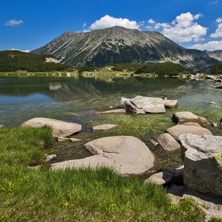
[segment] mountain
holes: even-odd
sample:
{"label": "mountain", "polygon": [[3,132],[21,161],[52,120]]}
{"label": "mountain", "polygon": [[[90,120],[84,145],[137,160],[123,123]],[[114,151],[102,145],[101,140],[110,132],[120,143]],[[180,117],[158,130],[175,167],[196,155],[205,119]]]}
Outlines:
{"label": "mountain", "polygon": [[58,58],[63,63],[72,66],[102,66],[109,63],[138,63],[161,62],[167,61],[168,62],[179,63],[189,68],[209,68],[212,64],[217,62],[216,58],[211,58],[206,51],[202,51],[190,49],[186,49],[174,42],[158,32],[144,31],[140,31],[136,29],[128,29],[116,26],[114,27],[81,33],[76,33],[71,31],[63,34],[42,47],[31,52],[33,53],[40,54],[51,54]]}
{"label": "mountain", "polygon": [[207,54],[211,57],[219,61],[222,61],[222,50],[217,50],[215,51],[206,51]]}

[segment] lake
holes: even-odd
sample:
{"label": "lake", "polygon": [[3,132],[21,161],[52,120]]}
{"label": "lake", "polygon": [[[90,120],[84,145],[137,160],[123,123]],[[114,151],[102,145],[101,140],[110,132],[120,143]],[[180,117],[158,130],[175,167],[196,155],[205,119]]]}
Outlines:
{"label": "lake", "polygon": [[[80,76],[75,77],[31,77],[15,78],[17,77],[0,78],[0,123],[7,127],[15,127],[21,125],[23,122],[35,117],[46,117],[65,120],[79,123],[83,125],[83,131],[76,136],[85,140],[74,145],[68,142],[61,145],[57,144],[55,148],[50,152],[57,153],[60,160],[76,158],[81,158],[90,154],[81,149],[84,143],[95,138],[112,135],[135,135],[144,141],[151,149],[161,161],[160,168],[168,168],[173,164],[164,162],[167,154],[168,161],[174,162],[176,167],[180,162],[179,157],[180,153],[170,154],[163,153],[161,150],[154,150],[149,140],[155,139],[169,127],[174,125],[171,120],[172,115],[176,110],[191,111],[198,115],[204,116],[211,122],[219,122],[221,117],[222,101],[222,92],[216,89],[211,80],[186,80],[175,78],[120,77],[108,77],[104,76],[87,78]],[[121,97],[126,97],[131,98],[137,95],[159,97],[179,100],[179,107],[175,110],[167,110],[167,114],[155,115],[136,116],[128,115],[96,115],[91,113],[97,111],[108,110],[110,106],[117,108],[120,104]],[[110,123],[119,124],[118,128],[105,132],[92,132],[92,126],[103,123]],[[221,131],[210,126],[209,129],[216,135],[221,135]],[[217,102],[217,104],[209,104],[209,101]]]}

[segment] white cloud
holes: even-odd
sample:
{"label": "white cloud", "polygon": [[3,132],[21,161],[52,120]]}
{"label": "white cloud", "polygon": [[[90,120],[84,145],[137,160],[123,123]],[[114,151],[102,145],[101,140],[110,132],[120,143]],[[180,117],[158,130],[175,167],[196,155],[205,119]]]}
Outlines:
{"label": "white cloud", "polygon": [[215,38],[222,37],[222,23],[220,24],[218,24],[218,29],[217,27],[216,32],[211,34],[210,37]]}
{"label": "white cloud", "polygon": [[150,24],[154,24],[156,22],[152,19],[149,19],[148,22]]}
{"label": "white cloud", "polygon": [[210,4],[214,4],[213,5],[218,3],[218,1],[213,1],[215,2],[210,2]]}
{"label": "white cloud", "polygon": [[202,44],[196,44],[189,48],[192,48],[202,50],[214,51],[215,50],[222,50],[222,40],[220,41],[210,41],[206,43]]}
{"label": "white cloud", "polygon": [[221,23],[222,22],[222,18],[220,18],[216,19],[217,24],[218,23]]}
{"label": "white cloud", "polygon": [[120,26],[131,29],[139,29],[140,25],[135,21],[130,21],[129,19],[125,18],[115,18],[111,16],[107,15],[95,21],[90,27],[90,29],[102,29],[115,26]]}
{"label": "white cloud", "polygon": [[29,53],[31,51],[29,50],[24,50],[16,49],[12,48],[11,50],[14,50],[24,52]]}
{"label": "white cloud", "polygon": [[183,13],[176,17],[176,19],[169,24],[170,23],[156,23],[155,26],[156,29],[161,28],[163,28],[162,33],[166,36],[175,41],[180,42],[188,42],[195,41],[195,42],[199,41],[204,40],[203,35],[204,37],[207,33],[207,28],[200,25],[196,22],[194,21],[199,19],[202,15],[202,14],[198,13],[200,14],[193,15],[189,12],[185,13]]}
{"label": "white cloud", "polygon": [[87,23],[84,23],[82,26],[82,28],[86,27]]}
{"label": "white cloud", "polygon": [[23,24],[23,22],[20,18],[20,20],[13,19],[8,21],[4,24],[7,26],[14,26]]}

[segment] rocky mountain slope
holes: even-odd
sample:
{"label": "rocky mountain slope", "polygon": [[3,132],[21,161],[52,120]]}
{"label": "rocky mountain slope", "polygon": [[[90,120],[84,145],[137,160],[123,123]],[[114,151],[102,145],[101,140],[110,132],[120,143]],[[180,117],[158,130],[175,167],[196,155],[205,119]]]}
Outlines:
{"label": "rocky mountain slope", "polygon": [[138,63],[161,62],[167,61],[170,62],[179,63],[189,68],[208,68],[218,60],[210,57],[208,52],[190,49],[186,49],[167,38],[158,32],[145,31],[141,31],[134,29],[128,29],[116,26],[114,27],[82,33],[76,33],[71,31],[63,34],[42,47],[31,52],[33,53],[40,54],[51,54],[55,56],[63,63],[72,66],[80,66],[84,65],[99,66],[110,63]]}
{"label": "rocky mountain slope", "polygon": [[222,50],[218,50],[214,51],[206,51],[209,56],[219,61],[222,61]]}

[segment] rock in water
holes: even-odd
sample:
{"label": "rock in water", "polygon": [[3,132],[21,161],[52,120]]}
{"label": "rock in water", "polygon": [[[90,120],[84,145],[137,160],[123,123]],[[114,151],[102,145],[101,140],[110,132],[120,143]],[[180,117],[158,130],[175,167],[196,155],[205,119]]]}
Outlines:
{"label": "rock in water", "polygon": [[178,100],[164,100],[164,106],[167,108],[174,109],[172,108],[177,108],[178,106]]}
{"label": "rock in water", "polygon": [[47,118],[43,118],[39,117],[38,118],[34,118],[27,121],[22,124],[21,127],[25,128],[27,127],[31,127],[35,128],[42,127],[46,125],[52,128],[52,136],[56,138],[60,137],[64,137],[69,136],[76,133],[81,131],[82,127],[81,125],[75,123],[67,122],[59,120]]}
{"label": "rock in water", "polygon": [[154,97],[149,97],[137,96],[131,100],[131,104],[132,102],[138,109],[142,109],[143,110],[147,113],[166,113],[165,107],[164,104],[164,100],[162,98]]}
{"label": "rock in water", "polygon": [[184,183],[189,187],[194,190],[204,193],[210,193],[222,196],[222,137],[218,136],[207,135],[201,136],[190,134],[184,134],[180,136],[180,140],[182,144],[182,156],[184,156]]}
{"label": "rock in water", "polygon": [[179,136],[183,134],[190,133],[197,135],[212,135],[212,134],[208,129],[200,127],[184,125],[178,125],[174,126],[166,130],[166,132],[167,132],[178,141],[179,141]]}
{"label": "rock in water", "polygon": [[94,156],[89,157],[82,159],[65,161],[63,162],[52,164],[52,169],[54,170],[70,168],[88,168],[95,169],[99,167],[107,167],[113,169],[120,175],[126,176],[131,175],[140,175],[146,172],[154,166],[154,157],[149,149],[142,141],[135,137],[129,136],[115,136],[111,137],[100,138],[85,144],[84,148],[94,155]]}
{"label": "rock in water", "polygon": [[94,131],[103,130],[108,130],[114,128],[118,127],[116,126],[118,125],[110,124],[104,124],[102,125],[94,126],[93,129]]}
{"label": "rock in water", "polygon": [[161,134],[158,138],[158,140],[157,140],[160,145],[164,150],[169,151],[174,151],[178,149],[180,149],[180,145],[171,135],[167,133],[165,133]]}

